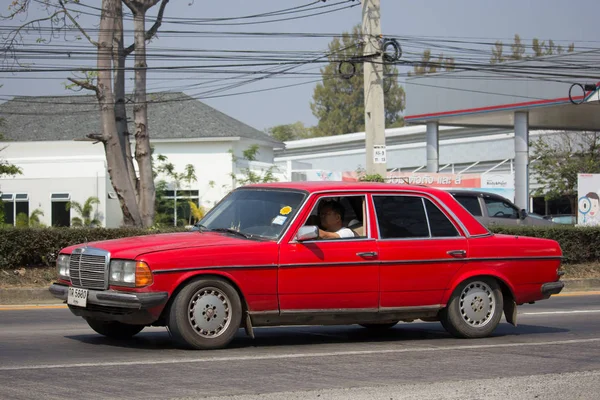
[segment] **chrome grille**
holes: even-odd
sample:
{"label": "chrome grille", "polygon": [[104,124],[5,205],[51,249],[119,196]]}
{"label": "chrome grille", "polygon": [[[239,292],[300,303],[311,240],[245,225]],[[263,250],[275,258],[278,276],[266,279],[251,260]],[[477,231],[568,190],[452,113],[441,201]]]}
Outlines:
{"label": "chrome grille", "polygon": [[76,287],[91,289],[108,289],[108,269],[110,257],[110,253],[104,250],[94,248],[84,247],[75,249],[71,255],[69,263],[70,276],[72,285]]}

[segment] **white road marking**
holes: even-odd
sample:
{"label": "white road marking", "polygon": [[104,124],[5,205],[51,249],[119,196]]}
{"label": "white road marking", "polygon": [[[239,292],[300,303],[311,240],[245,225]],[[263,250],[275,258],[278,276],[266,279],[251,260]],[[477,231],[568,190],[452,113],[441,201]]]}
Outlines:
{"label": "white road marking", "polygon": [[542,315],[561,314],[572,314],[593,313],[600,313],[600,310],[565,310],[563,311],[557,311],[537,312],[523,313],[518,315]]}
{"label": "white road marking", "polygon": [[330,352],[306,353],[296,353],[261,355],[238,356],[224,357],[213,357],[186,359],[179,358],[160,360],[147,360],[114,362],[59,364],[20,366],[10,366],[0,367],[0,371],[34,370],[43,369],[74,368],[97,367],[136,366],[200,363],[237,361],[271,360],[286,359],[311,358],[388,354],[446,351],[468,350],[522,347],[579,344],[583,343],[600,342],[600,338],[591,338],[587,339],[581,339],[524,343],[514,343],[479,345],[447,346],[431,347],[410,347],[398,349]]}

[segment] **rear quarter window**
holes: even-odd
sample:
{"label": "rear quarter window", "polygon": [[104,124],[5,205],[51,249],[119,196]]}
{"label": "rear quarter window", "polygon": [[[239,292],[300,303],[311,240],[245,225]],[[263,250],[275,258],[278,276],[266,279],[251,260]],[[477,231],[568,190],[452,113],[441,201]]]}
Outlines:
{"label": "rear quarter window", "polygon": [[425,200],[426,209],[428,216],[428,220],[432,237],[455,237],[460,236],[459,233],[452,223],[440,209],[429,200]]}
{"label": "rear quarter window", "polygon": [[473,215],[476,216],[482,216],[482,212],[478,197],[478,196],[457,194],[458,195],[454,195],[455,199]]}

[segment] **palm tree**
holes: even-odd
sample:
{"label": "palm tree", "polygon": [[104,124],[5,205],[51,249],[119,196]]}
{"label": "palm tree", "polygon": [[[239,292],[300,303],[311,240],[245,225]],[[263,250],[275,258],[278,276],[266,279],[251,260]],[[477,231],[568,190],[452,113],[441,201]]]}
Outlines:
{"label": "palm tree", "polygon": [[198,206],[194,201],[188,200],[188,202],[190,209],[190,216],[189,225],[192,225],[192,219],[195,220],[194,223],[198,221],[203,218],[205,214],[205,210],[202,206]]}
{"label": "palm tree", "polygon": [[67,210],[73,209],[77,213],[81,216],[79,217],[75,217],[71,219],[71,225],[75,227],[92,227],[101,225],[101,222],[99,218],[99,213],[93,209],[93,206],[100,204],[100,200],[96,197],[91,196],[87,199],[83,205],[75,201],[68,202],[66,206]]}
{"label": "palm tree", "polygon": [[40,216],[44,216],[43,210],[38,208],[32,211],[31,215],[29,216],[25,213],[21,213],[17,214],[15,224],[16,227],[43,227],[44,225],[40,220]]}
{"label": "palm tree", "polygon": [[42,209],[38,208],[34,210],[33,210],[29,217],[29,226],[32,227],[43,227],[44,225],[40,220],[40,216],[44,216],[44,213]]}

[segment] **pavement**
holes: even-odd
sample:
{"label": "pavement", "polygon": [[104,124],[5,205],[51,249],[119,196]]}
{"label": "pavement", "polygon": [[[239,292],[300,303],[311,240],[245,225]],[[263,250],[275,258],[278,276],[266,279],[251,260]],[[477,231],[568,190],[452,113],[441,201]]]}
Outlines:
{"label": "pavement", "polygon": [[150,326],[130,340],[111,340],[93,332],[82,318],[75,317],[62,305],[20,306],[0,310],[0,386],[3,399],[125,399],[129,400],[182,399],[242,400],[349,399],[365,400],[434,399],[452,400],[487,399],[509,400],[560,399],[598,399],[600,385],[600,292],[568,292],[537,303],[520,307],[517,328],[503,321],[489,338],[467,340],[452,338],[439,323],[416,322],[399,324],[385,333],[375,335],[357,325],[334,326],[263,327],[255,329],[256,339],[249,339],[241,329],[227,349],[212,351],[183,350],[176,347],[165,328]]}
{"label": "pavement", "polygon": [[[62,301],[55,298],[50,294],[47,287],[35,288],[0,288],[0,305],[18,305],[37,304],[41,305],[50,304],[62,304]],[[562,293],[585,291],[600,291],[600,278],[594,279],[563,279],[565,286]]]}

